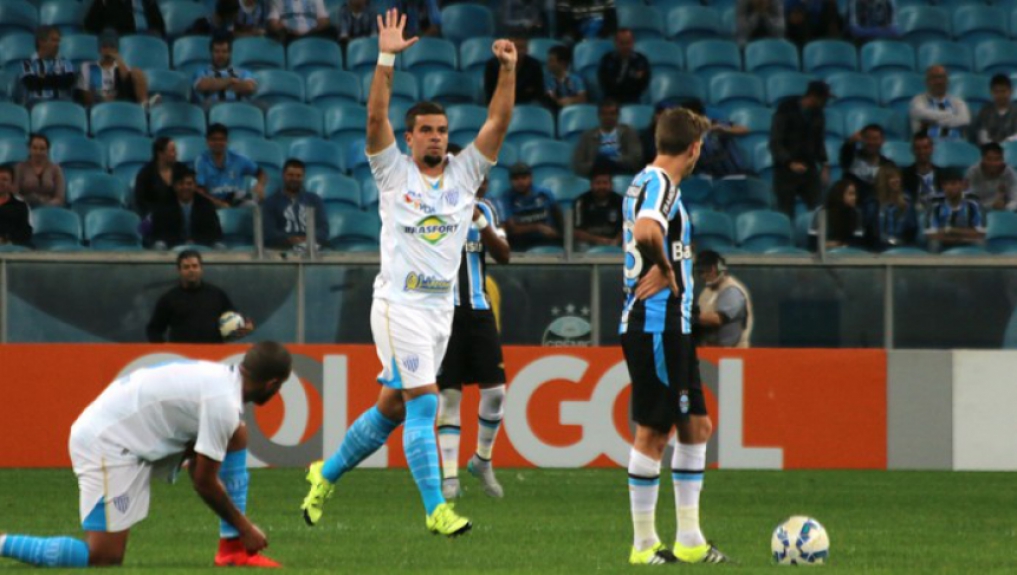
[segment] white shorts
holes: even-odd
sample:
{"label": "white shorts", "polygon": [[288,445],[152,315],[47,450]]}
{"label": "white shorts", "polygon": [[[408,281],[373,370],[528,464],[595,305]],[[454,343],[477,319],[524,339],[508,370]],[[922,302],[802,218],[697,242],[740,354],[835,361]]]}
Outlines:
{"label": "white shorts", "polygon": [[410,389],[436,384],[438,370],[444,357],[449,340],[454,309],[443,310],[418,308],[394,304],[382,299],[374,299],[371,312],[371,326],[378,356],[383,368],[378,378],[379,382],[388,387],[396,389]]}
{"label": "white shorts", "polygon": [[136,459],[112,457],[105,454],[100,442],[72,434],[69,445],[71,460],[79,485],[79,511],[83,529],[87,531],[118,532],[126,530],[147,517],[150,503],[150,484],[153,464]]}

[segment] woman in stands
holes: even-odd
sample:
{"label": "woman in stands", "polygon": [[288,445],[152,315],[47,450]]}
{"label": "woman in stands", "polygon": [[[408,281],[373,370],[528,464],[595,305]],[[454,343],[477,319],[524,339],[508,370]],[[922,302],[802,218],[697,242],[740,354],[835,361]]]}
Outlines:
{"label": "woman in stands", "polygon": [[870,204],[866,209],[866,226],[870,246],[881,251],[889,248],[914,245],[918,229],[916,212],[903,191],[901,172],[896,167],[888,166],[880,169],[876,177],[876,202]]}
{"label": "woman in stands", "polygon": [[149,216],[158,206],[175,201],[175,194],[172,186],[174,167],[178,164],[176,144],[169,137],[159,137],[153,143],[152,160],[141,168],[136,177],[134,191],[137,212],[143,218]]}
{"label": "woman in stands", "polygon": [[862,214],[857,205],[858,198],[856,188],[850,180],[842,179],[834,184],[828,194],[824,209],[817,210],[809,232],[811,244],[814,250],[818,241],[819,219],[825,215],[826,219],[826,236],[825,243],[826,249],[830,249],[844,247],[865,248],[864,220]]}
{"label": "woman in stands", "polygon": [[29,140],[29,154],[27,160],[16,165],[15,170],[15,185],[16,193],[31,207],[50,206],[63,207],[65,203],[65,181],[63,171],[59,165],[51,161],[49,156],[50,142],[46,136],[39,134],[31,134]]}

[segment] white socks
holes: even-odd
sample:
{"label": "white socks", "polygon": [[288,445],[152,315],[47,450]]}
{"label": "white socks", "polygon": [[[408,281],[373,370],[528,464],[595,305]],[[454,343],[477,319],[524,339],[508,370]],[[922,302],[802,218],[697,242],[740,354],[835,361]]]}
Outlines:
{"label": "white socks", "polygon": [[705,468],[707,444],[686,444],[678,443],[675,448],[672,460],[672,477],[674,485],[676,503],[678,532],[675,542],[685,547],[694,547],[707,543],[699,527],[699,502]]}
{"label": "white socks", "polygon": [[478,411],[479,416],[477,454],[483,461],[490,461],[492,457],[493,446],[503,418],[504,412],[505,384],[489,388],[481,388],[480,392],[481,396]]}
{"label": "white socks", "polygon": [[437,427],[438,441],[442,464],[442,476],[445,479],[458,477],[458,462],[460,438],[460,413],[461,391],[452,389],[441,390],[439,397],[439,410],[437,418]]}
{"label": "white socks", "polygon": [[634,531],[633,546],[639,551],[643,551],[654,546],[660,542],[655,527],[655,510],[658,498],[660,467],[661,463],[631,448],[628,470],[629,478],[630,505]]}

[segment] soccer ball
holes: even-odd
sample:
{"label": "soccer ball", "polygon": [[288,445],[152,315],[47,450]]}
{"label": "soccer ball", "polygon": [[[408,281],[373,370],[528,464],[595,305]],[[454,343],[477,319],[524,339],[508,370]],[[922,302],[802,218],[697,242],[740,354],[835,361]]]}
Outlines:
{"label": "soccer ball", "polygon": [[239,329],[245,326],[246,320],[238,313],[231,311],[227,311],[221,315],[218,322],[219,332],[224,340],[228,339]]}
{"label": "soccer ball", "polygon": [[812,518],[804,516],[792,516],[784,521],[774,530],[771,541],[772,556],[775,562],[780,565],[823,565],[829,557],[829,537],[826,531],[819,522]]}

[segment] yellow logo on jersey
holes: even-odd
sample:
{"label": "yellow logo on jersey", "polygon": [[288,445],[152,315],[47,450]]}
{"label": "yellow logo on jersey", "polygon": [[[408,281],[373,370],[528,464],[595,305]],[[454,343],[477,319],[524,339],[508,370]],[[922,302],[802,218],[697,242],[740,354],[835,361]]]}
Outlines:
{"label": "yellow logo on jersey", "polygon": [[418,236],[422,240],[432,245],[436,245],[443,241],[447,236],[455,232],[459,226],[458,224],[449,224],[442,218],[438,216],[428,216],[419,221],[415,226],[406,226],[404,230],[406,233]]}
{"label": "yellow logo on jersey", "polygon": [[428,293],[446,293],[452,290],[452,282],[450,281],[414,272],[410,272],[405,278],[404,291],[408,291]]}

